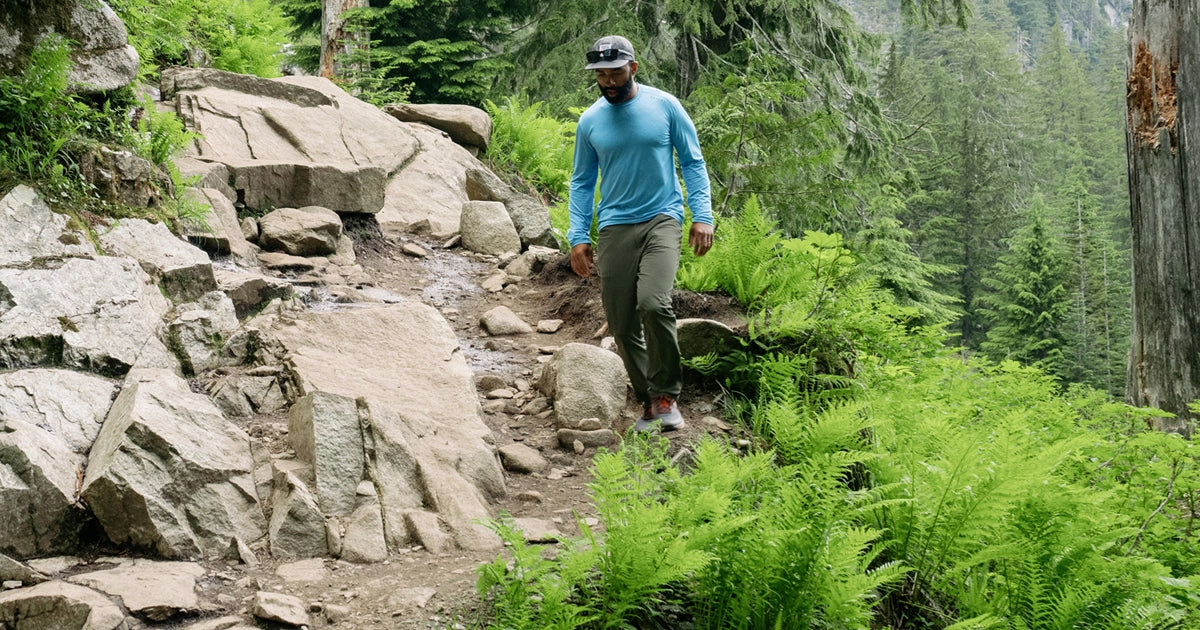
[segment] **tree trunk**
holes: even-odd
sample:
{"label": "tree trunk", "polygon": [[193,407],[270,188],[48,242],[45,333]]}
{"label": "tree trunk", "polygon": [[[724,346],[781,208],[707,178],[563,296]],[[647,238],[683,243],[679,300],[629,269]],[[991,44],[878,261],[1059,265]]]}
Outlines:
{"label": "tree trunk", "polygon": [[321,35],[320,76],[331,79],[344,75],[339,66],[338,57],[343,54],[350,52],[354,45],[355,34],[344,31],[343,12],[350,9],[368,6],[369,0],[323,0],[321,20]]}
{"label": "tree trunk", "polygon": [[1200,179],[1200,145],[1194,148],[1189,145],[1200,140],[1200,19],[1200,0],[1134,0],[1130,28],[1130,56],[1127,84],[1127,142],[1133,245],[1132,343],[1126,389],[1126,400],[1134,405],[1155,407],[1176,414],[1176,418],[1157,420],[1158,428],[1190,434],[1195,416],[1187,410],[1188,403],[1200,398]]}

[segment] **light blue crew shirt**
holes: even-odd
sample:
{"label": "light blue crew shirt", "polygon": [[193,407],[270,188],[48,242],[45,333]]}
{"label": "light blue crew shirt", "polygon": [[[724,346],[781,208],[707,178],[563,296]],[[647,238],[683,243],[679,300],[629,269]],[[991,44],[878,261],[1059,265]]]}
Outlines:
{"label": "light blue crew shirt", "polygon": [[596,213],[599,229],[612,225],[636,224],[651,220],[659,214],[668,214],[683,224],[684,202],[674,157],[678,158],[694,222],[713,224],[709,179],[694,125],[677,99],[668,92],[638,83],[636,95],[631,100],[615,105],[601,97],[583,113],[577,126],[573,169],[569,198],[570,224],[567,237],[571,246],[589,242],[597,180],[599,174],[601,198]]}

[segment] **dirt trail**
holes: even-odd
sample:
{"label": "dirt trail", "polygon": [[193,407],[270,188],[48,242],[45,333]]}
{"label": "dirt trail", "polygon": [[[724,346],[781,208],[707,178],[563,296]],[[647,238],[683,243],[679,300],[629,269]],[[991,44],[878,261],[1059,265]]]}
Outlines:
{"label": "dirt trail", "polygon": [[[565,257],[544,269],[538,276],[491,294],[479,285],[497,266],[459,248],[443,249],[439,243],[412,240],[429,254],[424,259],[403,254],[400,243],[361,234],[356,245],[358,260],[376,284],[365,292],[392,300],[419,300],[440,310],[454,329],[477,380],[486,374],[500,377],[515,390],[535,389],[538,367],[552,349],[573,342],[598,343],[594,333],[604,324],[596,279],[582,280],[571,273]],[[202,585],[204,599],[215,604],[206,616],[242,614],[257,589],[293,594],[310,603],[315,628],[428,628],[471,627],[480,605],[475,590],[475,567],[495,559],[498,553],[451,551],[438,555],[415,546],[377,565],[356,565],[329,558],[282,564],[265,557],[253,569],[242,565],[224,567]],[[491,428],[498,448],[518,441],[539,450],[551,463],[549,474],[506,474],[507,496],[492,507],[494,516],[506,512],[517,517],[550,520],[566,537],[579,535],[576,518],[594,519],[596,515],[587,491],[594,448],[580,454],[558,447],[552,416],[524,415],[518,405],[487,400],[485,391],[479,391],[486,424]],[[719,411],[713,395],[694,384],[686,389],[680,407],[690,422],[686,429],[668,434],[675,450],[695,441],[705,432],[724,435],[722,425],[700,420]],[[490,337],[478,326],[481,314],[498,305],[506,305],[532,325],[543,319],[562,319],[565,323],[557,333]],[[276,450],[286,449],[286,414],[253,418],[247,428],[254,436],[266,438]],[[683,301],[684,316],[736,317],[730,304],[694,295]],[[641,410],[629,403],[623,416],[612,428],[622,434]],[[197,621],[193,618],[173,626],[186,629]]]}

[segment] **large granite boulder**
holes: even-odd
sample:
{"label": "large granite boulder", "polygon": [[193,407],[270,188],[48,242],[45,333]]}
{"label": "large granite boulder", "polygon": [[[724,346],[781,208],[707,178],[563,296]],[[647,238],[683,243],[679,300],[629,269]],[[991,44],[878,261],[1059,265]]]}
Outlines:
{"label": "large granite boulder", "polygon": [[541,392],[552,399],[559,428],[576,429],[589,428],[584,421],[593,418],[598,418],[604,428],[609,428],[625,406],[627,385],[627,376],[622,361],[618,355],[595,346],[579,343],[570,343],[559,349],[544,367],[538,385]]}
{"label": "large granite boulder", "polygon": [[465,248],[475,252],[497,256],[507,253],[519,253],[523,244],[503,203],[484,201],[470,201],[463,204],[461,210],[461,225],[462,243]]}
{"label": "large granite boulder", "polygon": [[71,54],[73,65],[68,78],[72,90],[79,92],[93,92],[114,90],[130,84],[136,77],[139,61],[138,53],[128,44],[126,27],[109,5],[102,0],[39,0],[35,2],[10,1],[3,3],[4,9],[0,16],[0,75],[16,74],[24,67],[37,42],[50,33],[56,33],[72,43]]}
{"label": "large granite boulder", "polygon": [[[346,493],[364,479],[361,470],[354,470],[356,440],[364,440],[365,465],[377,487],[389,545],[394,549],[416,540],[406,524],[408,512],[439,514],[454,542],[464,548],[494,548],[500,541],[476,521],[489,517],[488,503],[505,493],[503,473],[488,441],[491,433],[482,421],[473,379],[454,332],[437,311],[427,305],[406,302],[337,312],[306,312],[269,322],[255,320],[275,343],[301,396],[312,396],[312,411],[298,411],[297,426],[297,455],[312,450],[318,471],[318,496],[326,509],[343,511],[350,505]],[[364,434],[358,439],[351,428],[350,400],[354,401]],[[335,437],[327,428],[319,438],[315,427],[331,423],[348,428]],[[338,463],[320,464],[318,450],[335,453]],[[311,433],[315,444],[306,446]]]}
{"label": "large granite boulder", "polygon": [[133,366],[178,369],[178,361],[168,350],[163,340],[163,317],[171,306],[152,279],[135,260],[105,256],[92,259],[46,259],[24,268],[0,268],[0,369],[35,367],[67,367],[114,377],[124,376]]}
{"label": "large granite boulder", "polygon": [[150,551],[168,558],[195,558],[222,555],[234,538],[254,542],[266,532],[266,523],[256,495],[249,436],[225,418],[207,397],[192,392],[186,380],[166,370],[140,370],[131,374],[109,413],[90,455],[81,493],[113,543]]}
{"label": "large granite boulder", "polygon": [[116,382],[99,376],[69,370],[55,369],[29,369],[0,373],[0,432],[7,420],[24,422],[60,439],[74,452],[82,455],[87,453],[98,435],[109,406],[118,389]]}
{"label": "large granite boulder", "polygon": [[466,192],[466,174],[470,169],[483,168],[483,164],[466,150],[438,132],[423,126],[411,125],[410,129],[422,148],[406,166],[394,175],[389,183],[384,206],[376,217],[384,234],[393,237],[403,233],[429,234],[440,240],[458,231],[462,206],[468,199]]}
{"label": "large granite boulder", "polygon": [[486,168],[472,168],[465,172],[465,186],[468,199],[475,201],[497,201],[504,204],[517,231],[524,247],[542,246],[559,250],[560,245],[552,227],[548,209],[539,201],[514,189]]}
{"label": "large granite boulder", "polygon": [[180,302],[195,300],[217,288],[211,261],[205,252],[176,236],[162,223],[154,223],[141,219],[121,219],[110,229],[100,234],[100,244],[108,254],[137,260],[145,271],[160,282],[165,292],[174,300]]}
{"label": "large granite boulder", "polygon": [[122,630],[130,627],[120,608],[102,594],[88,588],[60,581],[51,581],[29,588],[18,589],[0,593],[0,628],[16,630]]}
{"label": "large granite boulder", "polygon": [[[0,431],[0,552],[21,558],[74,551],[79,543],[78,534],[86,516],[75,500],[76,486],[84,461],[83,457],[73,451],[65,439],[35,425],[11,417],[6,419],[4,429]],[[0,615],[0,628],[4,618]]]}
{"label": "large granite boulder", "polygon": [[237,196],[250,208],[320,206],[346,213],[377,213],[384,205],[387,179],[419,151],[418,142],[407,126],[372,106],[354,98],[325,79],[314,77],[291,77],[269,80],[210,69],[175,69],[163,72],[162,92],[189,128],[204,134],[191,157],[225,165]]}
{"label": "large granite boulder", "polygon": [[401,121],[424,123],[444,132],[456,143],[478,151],[487,151],[492,130],[492,121],[486,111],[469,105],[445,104],[393,104],[383,110]]}
{"label": "large granite boulder", "polygon": [[67,228],[68,217],[52,211],[35,189],[19,184],[0,199],[0,266],[28,262],[42,257],[90,256],[96,253],[83,232]]}

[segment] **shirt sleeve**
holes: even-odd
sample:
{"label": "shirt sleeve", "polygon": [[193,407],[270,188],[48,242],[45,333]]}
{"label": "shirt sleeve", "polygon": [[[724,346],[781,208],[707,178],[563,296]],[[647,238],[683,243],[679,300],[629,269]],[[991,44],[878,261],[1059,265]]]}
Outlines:
{"label": "shirt sleeve", "polygon": [[593,220],[593,214],[595,203],[595,192],[598,175],[598,157],[595,150],[587,140],[587,131],[591,127],[582,120],[577,127],[574,152],[573,167],[569,193],[569,226],[567,238],[571,247],[583,243],[590,242],[590,231]]}
{"label": "shirt sleeve", "polygon": [[689,116],[677,100],[672,99],[675,111],[672,116],[672,143],[678,157],[687,194],[687,202],[692,214],[692,221],[712,225],[714,221],[711,208],[711,200],[710,183],[695,127]]}

